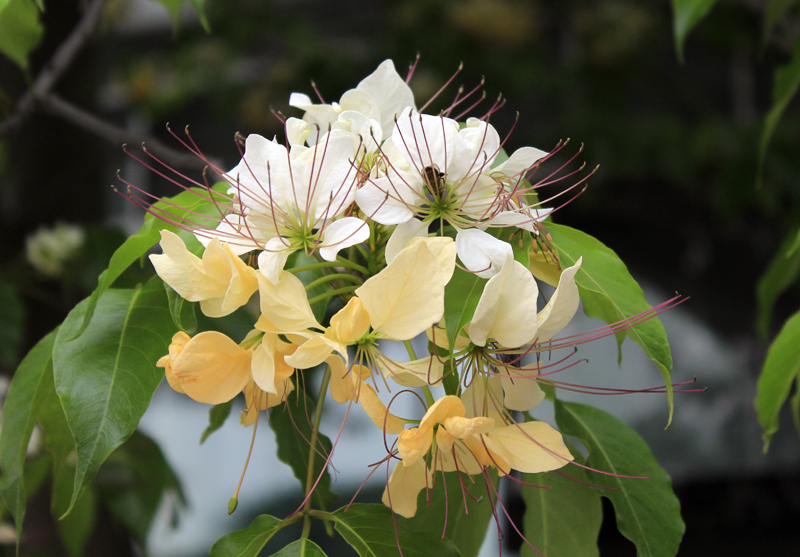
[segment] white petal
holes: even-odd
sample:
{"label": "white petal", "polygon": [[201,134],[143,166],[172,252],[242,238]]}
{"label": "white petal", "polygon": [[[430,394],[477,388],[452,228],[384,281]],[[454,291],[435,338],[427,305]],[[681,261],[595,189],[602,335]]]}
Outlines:
{"label": "white petal", "polygon": [[246,139],[244,156],[240,163],[224,176],[232,185],[228,190],[228,194],[236,194],[244,206],[265,213],[272,213],[274,203],[281,207],[286,207],[285,201],[291,198],[291,179],[288,152],[284,146],[268,140],[262,136],[255,134],[251,134]]}
{"label": "white petal", "polygon": [[488,221],[487,220],[486,225],[495,227],[504,226],[516,226],[521,229],[529,231],[538,234],[539,230],[535,227],[534,223],[542,220],[553,211],[549,208],[545,209],[539,209],[527,207],[518,211],[503,211]]}
{"label": "white petal", "polygon": [[407,107],[414,108],[414,96],[410,88],[396,71],[392,60],[384,60],[373,73],[358,84],[357,89],[369,92],[378,108],[378,119],[385,135],[388,137],[394,124],[394,117]]}
{"label": "white petal", "polygon": [[459,230],[456,237],[456,243],[458,255],[467,269],[475,273],[482,278],[490,278],[499,272],[509,255],[513,256],[513,249],[508,243],[498,239],[483,231],[474,228],[470,229]]}
{"label": "white petal", "polygon": [[256,249],[263,249],[268,239],[264,232],[252,222],[240,214],[233,214],[225,216],[215,230],[196,230],[193,235],[206,247],[213,238],[217,238],[221,241],[227,243],[233,253],[240,255]]}
{"label": "white petal", "polygon": [[380,108],[371,94],[367,91],[356,89],[350,89],[343,94],[339,103],[343,111],[350,111],[359,112],[368,118],[378,120],[380,117]]}
{"label": "white petal", "polygon": [[273,283],[277,285],[286,262],[290,254],[294,251],[285,245],[286,240],[279,238],[273,238],[266,243],[265,250],[260,253],[258,257],[258,263],[260,272]]}
{"label": "white petal", "polygon": [[413,208],[420,204],[424,198],[422,194],[422,182],[418,175],[401,171],[390,171],[387,176],[371,179],[355,192],[355,200],[366,215],[373,220],[386,225],[403,223],[413,217]]}
{"label": "white petal", "polygon": [[480,172],[488,172],[500,148],[500,138],[494,127],[485,122],[472,118],[467,121],[467,126],[459,131],[459,136],[463,139],[464,151],[460,156],[459,164],[466,165],[461,169],[456,170],[461,175],[470,175]]}
{"label": "white petal", "polygon": [[463,154],[466,149],[458,133],[458,124],[454,120],[440,116],[422,115],[410,109],[405,109],[397,118],[397,125],[393,128],[392,139],[394,143],[417,173],[421,173],[428,166],[436,165],[440,171],[448,175],[448,181],[459,177],[450,177],[450,168],[455,152]]}
{"label": "white petal", "polygon": [[285,124],[286,130],[286,137],[288,145],[301,145],[305,142],[306,138],[311,131],[308,123],[300,119],[291,117],[287,119]]}
{"label": "white petal", "polygon": [[516,348],[532,340],[537,331],[538,325],[536,310],[537,306],[538,287],[529,270],[509,256],[501,271],[489,280],[485,287],[477,306],[469,328],[469,336],[473,343],[484,347],[488,338],[493,338],[503,346],[509,348]]}
{"label": "white petal", "polygon": [[532,147],[522,147],[514,152],[507,160],[492,169],[492,173],[498,173],[503,174],[511,178],[517,178],[521,177],[522,173],[533,167],[536,162],[547,155],[548,153]]}
{"label": "white petal", "polygon": [[537,342],[544,342],[549,340],[566,326],[575,314],[579,306],[580,298],[578,288],[575,282],[575,276],[582,263],[582,256],[574,265],[563,270],[557,287],[547,304],[538,315],[539,329],[537,335]]}
{"label": "white petal", "polygon": [[355,217],[345,217],[327,225],[324,231],[324,239],[319,248],[319,252],[322,258],[328,261],[335,261],[337,255],[340,250],[360,243],[366,241],[370,236],[369,226],[362,220]]}
{"label": "white petal", "polygon": [[312,328],[322,329],[317,322],[310,307],[303,283],[291,273],[285,271],[280,274],[280,279],[277,284],[273,284],[261,274],[257,273],[260,297],[260,307],[262,315],[268,322],[276,328],[278,333],[291,333],[302,332]]}
{"label": "white petal", "polygon": [[411,219],[403,223],[398,224],[387,242],[385,250],[385,256],[387,264],[391,263],[399,252],[404,248],[412,238],[419,237],[427,237],[428,231],[428,226],[415,218]]}
{"label": "white petal", "polygon": [[500,369],[501,376],[500,377],[504,393],[504,405],[507,409],[524,412],[532,409],[539,405],[545,398],[545,394],[539,386],[536,380],[526,376],[535,374],[533,371],[525,372],[526,377],[520,377],[514,373],[505,374],[511,370]]}
{"label": "white petal", "polygon": [[339,122],[349,121],[349,131],[354,134],[360,137],[362,142],[361,146],[361,150],[366,150],[367,153],[375,153],[378,149],[378,144],[376,141],[380,142],[383,134],[381,126],[377,120],[370,118],[359,112],[348,110],[341,112],[338,118]]}

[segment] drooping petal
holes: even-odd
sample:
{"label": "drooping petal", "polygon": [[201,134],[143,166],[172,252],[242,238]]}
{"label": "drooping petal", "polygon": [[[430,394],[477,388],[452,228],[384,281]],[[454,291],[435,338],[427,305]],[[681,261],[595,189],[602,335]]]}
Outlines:
{"label": "drooping petal", "polygon": [[305,141],[311,130],[307,122],[300,119],[291,117],[287,119],[285,123],[286,133],[286,140],[289,145],[302,145]]}
{"label": "drooping petal", "polygon": [[497,423],[502,423],[503,397],[503,392],[500,377],[494,376],[476,375],[470,386],[465,389],[461,397],[462,402],[465,407],[465,416],[470,417],[481,416],[494,417]]}
{"label": "drooping petal", "polygon": [[348,301],[347,305],[336,313],[330,320],[330,330],[334,338],[344,343],[351,343],[356,341],[365,335],[369,329],[370,321],[369,315],[364,308],[363,303],[358,297],[353,297]]}
{"label": "drooping petal", "polygon": [[326,361],[333,351],[338,352],[346,361],[348,357],[347,346],[324,335],[316,335],[311,338],[300,346],[292,355],[285,358],[286,363],[296,369],[310,369]]}
{"label": "drooping petal", "polygon": [[[225,256],[220,268],[209,274],[217,281],[221,281],[228,277],[228,288],[222,297],[201,300],[200,307],[204,314],[210,317],[222,317],[228,315],[248,302],[252,295],[258,288],[258,283],[255,270],[248,266],[234,253],[230,249],[226,243],[222,245]],[[206,248],[207,252],[215,250],[215,243],[213,242]],[[229,269],[224,269],[226,262]],[[207,270],[210,265],[206,265]]]}
{"label": "drooping petal", "polygon": [[389,507],[396,513],[407,518],[411,518],[416,514],[418,493],[431,483],[431,474],[424,461],[419,461],[411,466],[396,465],[390,477],[382,498],[383,504]]}
{"label": "drooping petal", "polygon": [[525,171],[533,167],[536,162],[547,155],[547,153],[538,149],[531,147],[523,147],[518,149],[505,161],[492,169],[492,174],[497,174],[504,175],[509,178],[519,179]]}
{"label": "drooping petal", "polygon": [[[210,298],[224,295],[229,281],[209,276],[201,259],[189,252],[181,238],[167,230],[161,230],[161,246],[164,254],[154,254],[149,257],[158,275],[182,297],[188,301],[195,302]],[[218,246],[220,241],[215,240]]]}
{"label": "drooping petal", "polygon": [[530,207],[526,207],[517,211],[505,211],[501,212],[485,223],[488,226],[496,227],[505,226],[515,226],[521,229],[537,234],[540,233],[535,224],[546,218],[554,209],[548,208],[539,209]]}
{"label": "drooping petal", "polygon": [[268,241],[263,251],[259,254],[258,259],[259,270],[262,275],[267,278],[274,284],[278,283],[281,274],[289,257],[294,250],[286,245],[288,242],[284,239],[276,237]]}
{"label": "drooping petal", "polygon": [[442,273],[443,282],[447,284],[451,279],[455,269],[456,253],[456,244],[451,238],[444,236],[426,237],[412,238],[406,246],[410,247],[417,242],[424,243],[439,262]]}
{"label": "drooping petal", "polygon": [[526,473],[538,473],[557,469],[562,467],[574,459],[564,444],[561,434],[546,423],[536,421],[510,425],[499,428],[485,435],[487,446],[503,457],[513,469]]}
{"label": "drooping petal", "polygon": [[407,422],[391,414],[371,386],[362,382],[357,391],[357,402],[364,410],[376,426],[385,433],[390,434],[399,434],[404,430],[404,426]]}
{"label": "drooping petal", "polygon": [[264,335],[262,342],[253,352],[251,367],[252,375],[253,379],[260,388],[266,392],[277,395],[276,385],[284,381],[293,374],[295,369],[285,363],[284,356],[277,351],[278,335],[269,333]]}
{"label": "drooping petal", "polygon": [[472,342],[479,346],[485,346],[488,339],[493,338],[504,347],[516,348],[532,340],[536,334],[538,326],[537,315],[537,304],[538,288],[532,275],[524,266],[509,256],[501,271],[487,282],[477,306],[469,328],[469,335]]}
{"label": "drooping petal", "polygon": [[440,320],[444,312],[444,282],[440,263],[424,242],[419,242],[401,251],[389,265],[379,273],[369,279],[356,291],[356,295],[361,299],[370,317],[373,330],[382,334],[386,338],[397,340],[406,340],[411,339]]}
{"label": "drooping petal", "polygon": [[582,261],[582,256],[574,265],[562,271],[558,286],[546,305],[538,315],[539,329],[537,335],[537,342],[544,342],[549,340],[568,324],[577,311],[580,301],[579,291],[575,281],[575,275],[579,271]]}
{"label": "drooping petal", "polygon": [[442,423],[446,418],[456,416],[463,416],[465,411],[464,405],[458,397],[450,395],[443,397],[430,406],[420,423],[419,427],[403,430],[397,440],[397,448],[405,466],[410,466],[423,457],[430,447],[433,439],[433,427],[438,423]]}
{"label": "drooping petal", "polygon": [[428,229],[428,225],[415,218],[411,218],[405,222],[398,224],[387,242],[385,252],[385,256],[387,264],[391,263],[399,252],[406,247],[409,241],[414,238],[421,237],[427,237]]}
{"label": "drooping petal", "polygon": [[228,337],[215,331],[207,331],[198,334],[186,344],[179,356],[172,361],[172,371],[178,378],[185,393],[196,401],[212,404],[220,404],[228,401],[241,392],[251,376],[251,353],[244,350]]}
{"label": "drooping petal", "polygon": [[482,278],[490,278],[499,272],[509,255],[513,258],[513,249],[508,243],[498,239],[483,231],[475,228],[458,230],[456,237],[456,243],[458,255],[467,269],[475,273]]}
{"label": "drooping petal", "polygon": [[535,379],[530,376],[535,375],[535,371],[525,371],[518,373],[510,367],[499,369],[501,374],[500,378],[504,393],[503,405],[508,409],[522,412],[531,410],[540,404],[545,399],[545,394]]}
{"label": "drooping petal", "polygon": [[282,332],[300,332],[311,328],[322,329],[321,325],[318,324],[309,304],[304,285],[299,279],[287,271],[283,271],[277,284],[271,282],[260,273],[257,273],[260,296],[260,307],[262,315]]}
{"label": "drooping petal", "polygon": [[335,261],[338,253],[342,249],[365,242],[369,238],[370,232],[369,227],[365,221],[355,217],[343,217],[327,225],[324,230],[324,239],[319,245],[319,252],[321,257],[327,261]]}

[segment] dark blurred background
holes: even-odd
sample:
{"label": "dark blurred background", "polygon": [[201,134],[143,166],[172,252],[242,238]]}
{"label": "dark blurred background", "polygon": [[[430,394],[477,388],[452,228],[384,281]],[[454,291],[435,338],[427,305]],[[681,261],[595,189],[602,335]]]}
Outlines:
{"label": "dark blurred background", "polygon": [[[591,234],[616,251],[636,278],[658,292],[692,296],[680,309],[722,348],[734,347],[724,365],[731,375],[704,381],[702,362],[691,371],[710,392],[686,396],[707,401],[710,413],[731,412],[737,421],[720,435],[744,435],[718,454],[724,466],[698,466],[693,474],[692,453],[669,441],[661,413],[658,427],[632,420],[673,476],[688,528],[680,555],[796,555],[800,548],[800,441],[786,418],[768,459],[762,455],[751,395],[767,347],[755,334],[755,285],[786,233],[800,221],[799,105],[791,104],[775,133],[758,188],[758,138],[770,103],[774,67],[786,62],[798,19],[786,18],[765,48],[761,43],[762,1],[722,1],[688,39],[684,66],[676,61],[669,1],[402,0],[388,1],[259,0],[207,1],[210,34],[204,31],[193,11],[186,8],[176,29],[162,6],[148,0],[108,2],[100,27],[55,89],[64,99],[117,126],[159,140],[180,152],[184,149],[166,132],[166,121],[179,133],[189,124],[192,138],[205,153],[230,168],[239,160],[234,133],[282,137],[282,127],[272,110],[300,117],[287,103],[292,90],[312,95],[311,78],[330,103],[390,57],[402,75],[419,52],[421,58],[411,83],[420,106],[464,63],[464,69],[432,107],[452,98],[458,86],[472,87],[485,77],[486,109],[500,93],[508,101],[490,120],[503,135],[521,115],[506,148],[530,145],[547,150],[569,137],[564,159],[585,145],[577,161],[600,167],[583,194],[554,218]],[[161,196],[177,193],[177,187],[132,163],[116,145],[61,119],[35,111],[17,131],[0,139],[0,258],[3,280],[16,286],[22,301],[25,326],[17,354],[3,362],[3,374],[10,375],[25,352],[91,290],[110,253],[141,221],[141,212],[111,190],[119,168],[125,178]],[[43,277],[24,259],[25,238],[39,227],[61,221],[88,227],[80,267],[65,280]],[[80,18],[80,1],[46,2],[44,41],[31,57],[33,76]],[[0,85],[6,109],[25,92],[26,78],[9,60],[0,57]],[[616,533],[610,506],[601,538],[602,555],[635,555],[634,547]],[[797,290],[780,298],[771,334],[798,306]],[[734,407],[712,392],[718,383],[720,392],[739,392]],[[683,424],[688,432],[712,427],[705,418]],[[97,537],[124,540],[124,530],[111,528]],[[202,165],[180,169],[199,180]],[[682,347],[671,336],[676,369]],[[60,552],[55,541],[41,551]],[[675,405],[679,421],[684,398]],[[508,536],[511,551],[519,542]]]}

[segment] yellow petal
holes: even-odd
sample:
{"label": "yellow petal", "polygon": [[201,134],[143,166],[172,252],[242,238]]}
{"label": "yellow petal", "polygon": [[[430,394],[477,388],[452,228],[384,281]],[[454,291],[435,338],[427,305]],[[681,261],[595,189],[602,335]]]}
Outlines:
{"label": "yellow petal", "polygon": [[395,416],[389,412],[372,387],[365,383],[361,383],[357,402],[359,403],[376,426],[387,434],[398,434],[402,432],[406,421]]}
{"label": "yellow petal", "polygon": [[407,387],[418,387],[430,385],[440,386],[445,364],[438,357],[428,357],[408,362],[397,362],[384,357],[379,360],[376,363],[384,377],[390,377],[396,382],[402,386]]}
{"label": "yellow petal", "polygon": [[259,287],[261,312],[264,318],[278,328],[280,332],[299,332],[311,328],[323,329],[316,320],[310,307],[303,283],[291,273],[285,271],[281,273],[278,284],[274,284],[261,274],[257,273]]}
{"label": "yellow petal", "polygon": [[575,282],[575,276],[582,264],[582,257],[572,266],[563,270],[559,281],[558,286],[545,307],[538,314],[539,330],[536,336],[539,343],[549,340],[568,324],[577,311],[580,300],[578,288]]}
{"label": "yellow petal", "polygon": [[241,391],[251,377],[251,354],[240,347],[232,340],[219,332],[207,331],[194,336],[184,347],[180,354],[172,363],[172,371],[179,379],[184,392],[193,399],[203,403],[218,404],[229,401]]}
{"label": "yellow petal", "polygon": [[409,340],[441,320],[444,310],[444,283],[440,265],[436,257],[428,248],[425,242],[419,241],[401,251],[389,265],[379,273],[366,281],[356,292],[370,317],[372,328],[387,338],[398,340]]}
{"label": "yellow petal", "polygon": [[413,238],[409,243],[407,247],[412,245],[416,242],[423,242],[437,259],[440,265],[443,276],[444,283],[447,284],[451,279],[455,269],[456,252],[457,250],[455,241],[451,238],[447,237],[438,236],[436,237]]}
{"label": "yellow petal", "polygon": [[481,417],[469,418],[456,416],[444,419],[444,426],[453,437],[460,439],[464,439],[476,434],[482,434],[487,433],[495,429],[495,420],[488,417]]}
{"label": "yellow petal", "polygon": [[532,247],[528,252],[529,258],[529,269],[536,278],[554,287],[558,284],[560,275],[562,270],[552,253],[544,251],[537,247],[535,252]]}
{"label": "yellow petal", "polygon": [[411,466],[420,460],[429,449],[433,439],[433,431],[430,427],[423,430],[419,428],[410,428],[412,429],[403,430],[400,434],[397,441],[397,449],[403,461],[404,466]]}
{"label": "yellow petal", "polygon": [[362,301],[357,297],[353,297],[348,301],[347,305],[335,314],[331,319],[330,324],[330,328],[335,338],[344,343],[352,343],[358,340],[368,331],[370,323],[370,318],[363,305]]}
{"label": "yellow petal", "polygon": [[396,465],[390,477],[382,498],[383,504],[390,507],[396,513],[407,518],[413,517],[417,509],[417,500],[419,492],[431,483],[431,474],[424,461],[418,461],[415,465],[409,466]]}
{"label": "yellow petal", "polygon": [[535,421],[498,428],[484,436],[488,447],[503,457],[513,469],[526,473],[536,473],[558,469],[574,459],[564,444],[561,434],[546,423]]}
{"label": "yellow petal", "polygon": [[292,375],[295,369],[286,364],[283,355],[277,352],[276,348],[278,340],[277,335],[270,333],[265,334],[261,343],[253,353],[251,366],[252,376],[258,387],[268,393],[277,394],[276,385],[282,382]]}
{"label": "yellow petal", "polygon": [[[161,230],[161,245],[163,253],[150,255],[150,259],[153,264],[158,275],[183,298],[189,301],[195,302],[214,297],[223,296],[228,286],[228,280],[214,281],[206,272],[205,267],[201,259],[189,252],[181,238],[168,230]],[[219,245],[218,239],[215,245]]]}
{"label": "yellow petal", "polygon": [[[228,287],[222,297],[201,301],[201,309],[206,316],[213,317],[222,317],[228,315],[248,302],[252,295],[258,288],[257,274],[255,270],[244,263],[242,259],[233,252],[227,244],[222,244],[222,251],[225,257],[219,269],[215,270],[216,276],[209,271],[209,275],[216,280],[223,280],[227,277]],[[206,249],[207,253],[214,243],[213,240]],[[223,264],[227,264],[228,268],[224,269]]]}
{"label": "yellow petal", "polygon": [[342,357],[347,357],[347,347],[344,345],[323,335],[319,334],[314,336],[297,348],[292,355],[285,358],[286,363],[296,369],[308,369],[317,366],[326,360],[335,349]]}
{"label": "yellow petal", "polygon": [[355,392],[355,388],[349,374],[349,371],[343,359],[337,355],[331,355],[325,360],[331,368],[330,390],[331,396],[336,402],[341,404],[353,399]]}

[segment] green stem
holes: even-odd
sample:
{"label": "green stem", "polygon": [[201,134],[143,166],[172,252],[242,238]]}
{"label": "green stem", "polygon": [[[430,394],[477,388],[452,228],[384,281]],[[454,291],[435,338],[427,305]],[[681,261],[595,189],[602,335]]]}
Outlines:
{"label": "green stem", "polygon": [[319,433],[319,428],[324,402],[331,376],[330,366],[327,366],[322,380],[317,400],[310,442],[310,449],[308,463],[308,469],[305,490],[305,495],[307,499],[303,510],[305,514],[303,529],[301,539],[306,539],[310,531],[311,517],[308,513],[311,507],[311,493],[316,477],[314,470],[314,465],[316,454],[315,448]]}
{"label": "green stem", "polygon": [[289,269],[285,269],[289,272],[294,274],[296,273],[323,268],[342,266],[339,262],[330,262],[324,261],[322,262],[314,263],[293,268]]}
{"label": "green stem", "polygon": [[409,340],[404,340],[406,341],[403,341],[410,358],[413,360],[417,360],[418,359],[416,356],[415,352],[411,343]]}
{"label": "green stem", "polygon": [[340,294],[352,292],[358,288],[358,286],[349,286],[333,290],[328,292],[312,298],[308,300],[310,305],[315,303],[321,300],[329,298]]}
{"label": "green stem", "polygon": [[367,276],[371,275],[368,269],[358,264],[338,256],[336,262],[337,266],[341,266],[355,270],[359,271],[362,275]]}
{"label": "green stem", "polygon": [[306,291],[308,291],[319,285],[330,281],[339,279],[352,281],[358,283],[359,286],[364,283],[359,278],[349,274],[343,273],[339,273],[325,276],[313,281],[304,287]]}

